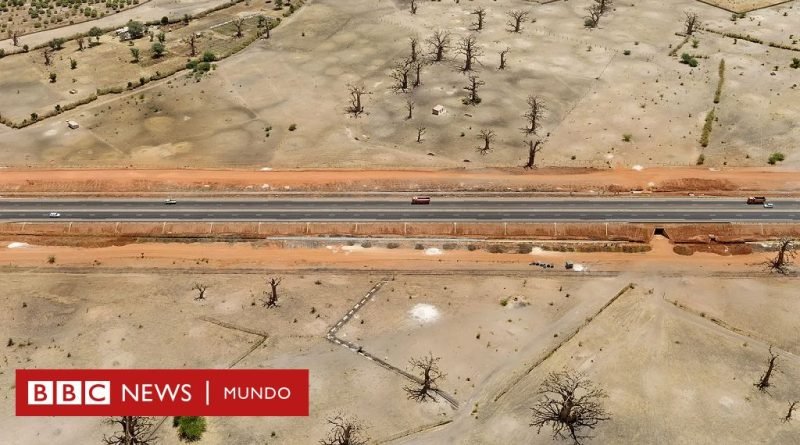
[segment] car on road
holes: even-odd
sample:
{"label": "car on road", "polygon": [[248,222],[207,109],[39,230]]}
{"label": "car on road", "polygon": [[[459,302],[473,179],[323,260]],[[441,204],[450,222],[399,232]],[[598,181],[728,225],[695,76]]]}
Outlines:
{"label": "car on road", "polygon": [[171,199],[166,199],[164,202],[165,205],[173,205],[177,204],[177,201],[173,199],[169,198]]}
{"label": "car on road", "polygon": [[61,216],[61,214],[57,212],[52,212],[50,213],[49,214],[49,218],[60,218]]}
{"label": "car on road", "polygon": [[764,203],[763,206],[765,208],[772,208],[774,207],[773,203]]}
{"label": "car on road", "polygon": [[431,198],[428,196],[413,196],[411,202],[412,205],[426,205],[430,204]]}

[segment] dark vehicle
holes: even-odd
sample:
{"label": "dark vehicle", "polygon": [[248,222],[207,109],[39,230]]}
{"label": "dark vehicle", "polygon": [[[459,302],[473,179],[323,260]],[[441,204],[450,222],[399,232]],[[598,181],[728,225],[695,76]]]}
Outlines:
{"label": "dark vehicle", "polygon": [[428,196],[413,196],[411,202],[412,205],[426,205],[430,204],[431,198]]}
{"label": "dark vehicle", "polygon": [[762,204],[766,203],[766,197],[761,196],[758,196],[754,197],[750,197],[746,200],[748,205],[758,204]]}

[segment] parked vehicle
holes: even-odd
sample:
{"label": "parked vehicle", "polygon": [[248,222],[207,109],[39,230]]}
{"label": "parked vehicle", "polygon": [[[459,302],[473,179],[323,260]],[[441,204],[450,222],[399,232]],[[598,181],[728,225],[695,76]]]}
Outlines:
{"label": "parked vehicle", "polygon": [[766,197],[760,196],[757,196],[753,197],[749,197],[747,200],[747,204],[751,205],[756,204],[762,204],[766,203]]}
{"label": "parked vehicle", "polygon": [[413,196],[411,202],[412,205],[426,205],[430,204],[431,198],[428,196]]}
{"label": "parked vehicle", "polygon": [[50,214],[49,212],[49,217],[52,218],[60,218],[61,216],[61,214],[57,212],[51,212]]}

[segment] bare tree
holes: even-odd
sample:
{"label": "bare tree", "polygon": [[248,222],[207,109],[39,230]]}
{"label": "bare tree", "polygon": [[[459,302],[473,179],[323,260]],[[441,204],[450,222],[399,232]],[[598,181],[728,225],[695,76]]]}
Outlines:
{"label": "bare tree", "polygon": [[155,435],[156,428],[155,419],[151,417],[124,416],[120,417],[112,417],[107,419],[107,423],[118,428],[122,431],[117,431],[111,436],[104,436],[103,443],[107,445],[148,445],[155,444],[158,438]]}
{"label": "bare tree", "polygon": [[412,69],[412,61],[407,58],[396,62],[390,75],[395,81],[391,88],[395,91],[400,91],[405,92],[409,86],[409,74]]}
{"label": "bare tree", "polygon": [[527,121],[527,126],[522,130],[527,134],[536,134],[541,126],[541,122],[546,112],[546,107],[542,98],[534,95],[529,95],[526,102],[528,106],[527,111],[522,115]]}
{"label": "bare tree", "polygon": [[205,293],[209,286],[205,284],[201,283],[195,283],[193,287],[192,286],[192,290],[196,290],[198,292],[198,296],[194,298],[196,299],[194,300],[204,300],[205,298]]}
{"label": "bare tree", "polygon": [[413,86],[415,88],[421,85],[421,72],[422,68],[425,64],[423,60],[416,60],[412,65],[413,70],[414,68],[415,76]]}
{"label": "bare tree", "polygon": [[592,430],[601,422],[610,419],[602,404],[602,400],[607,397],[606,393],[580,374],[565,370],[563,371],[550,373],[540,387],[538,393],[540,398],[532,409],[533,415],[531,426],[537,427],[537,434],[545,427],[551,427],[554,439],[571,439],[575,445],[579,445],[583,439],[592,437],[582,431],[586,429]]}
{"label": "bare tree", "polygon": [[506,56],[510,50],[510,49],[511,48],[507,47],[499,53],[500,57],[500,63],[498,67],[499,70],[503,70],[507,67],[506,60]]}
{"label": "bare tree", "polygon": [[442,61],[445,53],[450,46],[451,41],[449,32],[440,30],[435,30],[432,36],[427,39],[426,42],[430,47],[435,62]]}
{"label": "bare tree", "polygon": [[770,344],[769,351],[769,358],[767,364],[767,368],[758,381],[754,384],[759,390],[763,392],[767,392],[768,388],[771,386],[770,379],[772,375],[776,370],[776,360],[780,356],[772,352],[772,347]]}
{"label": "bare tree", "polygon": [[16,47],[17,46],[19,46],[19,31],[13,30],[15,31],[9,31],[9,34],[12,40],[12,45]]}
{"label": "bare tree", "polygon": [[690,11],[686,11],[684,20],[685,32],[688,35],[692,35],[694,32],[700,25],[699,21],[700,19],[698,14]]}
{"label": "bare tree", "polygon": [[326,437],[318,442],[322,445],[366,445],[370,439],[364,435],[364,427],[358,419],[344,417],[341,413],[335,416],[326,420],[331,426],[331,430]]}
{"label": "bare tree", "polygon": [[406,108],[408,113],[407,115],[407,119],[412,119],[413,115],[413,109],[414,111],[416,105],[415,104],[414,100],[412,98],[408,98],[406,102]]}
{"label": "bare tree", "polygon": [[417,60],[418,52],[418,38],[416,37],[411,37],[409,38],[410,48],[410,58],[411,62],[413,62]]}
{"label": "bare tree", "polygon": [[197,52],[196,49],[196,42],[197,38],[196,33],[192,32],[190,36],[189,42],[190,48],[190,56],[195,56]]}
{"label": "bare tree", "polygon": [[531,139],[524,142],[528,145],[528,158],[527,162],[524,167],[526,169],[531,169],[536,168],[535,161],[536,156],[539,152],[543,150],[544,146],[542,140],[533,140]]}
{"label": "bare tree", "polygon": [[483,129],[478,134],[477,138],[483,142],[483,146],[478,146],[477,150],[481,155],[485,155],[492,151],[491,144],[496,138],[496,134],[493,130]]}
{"label": "bare tree", "polygon": [[785,238],[779,241],[778,246],[778,251],[775,258],[767,261],[766,264],[768,270],[782,274],[787,274],[789,271],[789,266],[791,265],[796,253],[793,239]]}
{"label": "bare tree", "polygon": [[792,420],[793,411],[795,410],[796,406],[796,405],[800,404],[800,401],[792,401],[789,406],[788,411],[784,418],[782,420],[783,422],[787,422],[791,420]]}
{"label": "bare tree", "polygon": [[232,22],[234,26],[236,29],[236,37],[240,39],[243,35],[243,28],[245,23],[245,19],[243,18],[237,18],[232,21]]}
{"label": "bare tree", "polygon": [[417,13],[418,3],[417,5],[417,0],[411,0],[410,4],[410,8],[411,14],[415,14]]}
{"label": "bare tree", "polygon": [[85,42],[86,42],[84,37],[80,37],[75,41],[77,41],[79,49],[79,51],[83,51],[85,47]]}
{"label": "bare tree", "polygon": [[524,21],[529,17],[529,12],[522,10],[512,10],[507,13],[510,19],[507,23],[511,28],[512,32],[519,33],[521,30],[521,26]]}
{"label": "bare tree", "polygon": [[421,143],[422,141],[422,137],[425,133],[426,131],[426,127],[420,125],[418,126],[417,127],[417,137],[416,141],[417,143]]}
{"label": "bare tree", "polygon": [[476,105],[480,103],[482,99],[478,95],[478,91],[479,87],[485,85],[485,82],[479,79],[479,77],[475,75],[469,75],[469,84],[462,89],[468,91],[468,96],[463,99],[463,103],[467,105]]}
{"label": "bare tree", "polygon": [[472,71],[472,67],[473,63],[477,62],[477,58],[483,54],[481,48],[477,43],[477,39],[475,35],[470,35],[462,38],[459,42],[456,49],[457,53],[463,55],[465,59],[462,71]]}
{"label": "bare tree", "polygon": [[279,276],[278,278],[270,278],[267,283],[270,285],[270,291],[265,291],[265,295],[266,297],[264,301],[263,306],[269,308],[273,308],[278,306],[278,292],[277,290],[282,280]]}
{"label": "bare tree", "polygon": [[362,95],[368,94],[365,86],[363,85],[348,84],[347,87],[349,92],[350,98],[350,104],[346,111],[354,116],[352,117],[357,117],[364,112],[364,107],[362,101]]}
{"label": "bare tree", "polygon": [[49,49],[45,49],[43,53],[44,59],[44,64],[47,66],[51,65],[52,59],[51,61],[51,57],[53,50]]}
{"label": "bare tree", "polygon": [[598,7],[599,7],[600,11],[601,14],[605,14],[608,10],[613,4],[613,0],[594,0]]}
{"label": "bare tree", "polygon": [[598,4],[592,4],[586,9],[587,15],[584,20],[584,26],[591,28],[596,28],[598,25],[603,12]]}
{"label": "bare tree", "polygon": [[438,364],[440,357],[434,357],[430,351],[428,356],[419,359],[413,358],[408,361],[412,371],[417,371],[421,376],[416,385],[404,387],[409,399],[419,402],[424,402],[428,400],[436,401],[434,394],[437,390],[437,382],[445,378],[445,374],[440,371]]}
{"label": "bare tree", "polygon": [[469,14],[476,16],[476,20],[473,24],[476,31],[480,31],[483,29],[484,21],[486,14],[486,9],[483,7],[478,7]]}

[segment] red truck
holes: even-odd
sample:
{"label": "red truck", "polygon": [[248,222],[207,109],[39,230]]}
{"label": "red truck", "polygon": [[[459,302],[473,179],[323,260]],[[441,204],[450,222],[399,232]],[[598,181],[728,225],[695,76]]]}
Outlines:
{"label": "red truck", "polygon": [[747,204],[751,205],[756,204],[762,204],[766,203],[766,197],[760,196],[751,197],[753,196],[747,198]]}

